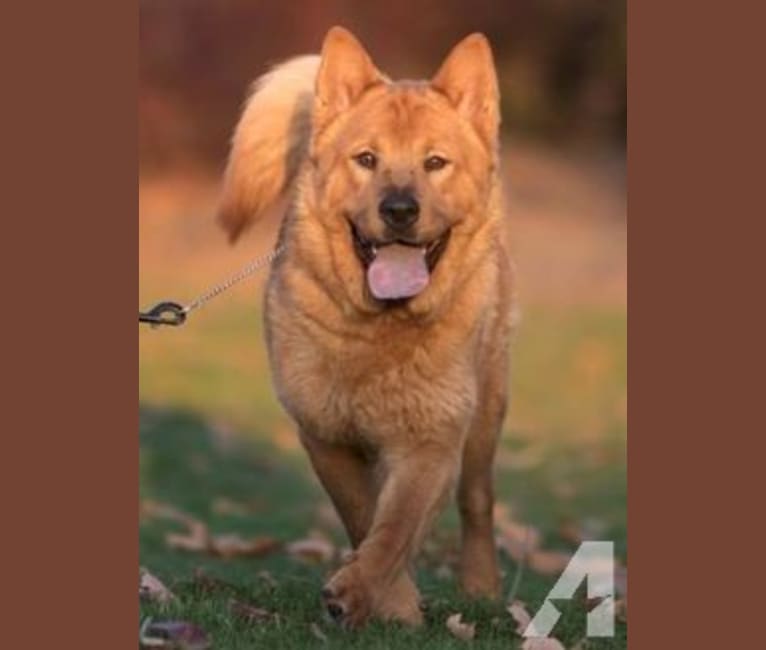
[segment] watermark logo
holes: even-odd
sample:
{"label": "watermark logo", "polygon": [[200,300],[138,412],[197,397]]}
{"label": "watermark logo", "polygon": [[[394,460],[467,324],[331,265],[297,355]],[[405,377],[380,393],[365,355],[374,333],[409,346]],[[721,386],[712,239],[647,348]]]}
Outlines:
{"label": "watermark logo", "polygon": [[547,637],[562,614],[550,600],[555,599],[571,599],[582,582],[587,580],[587,595],[589,599],[598,599],[600,603],[587,614],[587,637],[614,637],[614,542],[596,541],[586,541],[581,544],[557,582],[546,597],[545,601],[523,633],[523,637]]}

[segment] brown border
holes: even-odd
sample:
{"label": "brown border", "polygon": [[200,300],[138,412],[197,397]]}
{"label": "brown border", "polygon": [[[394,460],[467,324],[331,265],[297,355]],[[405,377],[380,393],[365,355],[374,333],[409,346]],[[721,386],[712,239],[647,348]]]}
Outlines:
{"label": "brown border", "polygon": [[762,453],[750,453],[739,436],[763,433],[762,415],[746,414],[746,405],[762,403],[763,380],[758,373],[752,378],[736,365],[756,354],[747,330],[757,331],[754,318],[742,328],[734,323],[755,302],[762,308],[762,237],[745,235],[743,218],[763,220],[763,170],[762,135],[756,149],[755,134],[763,132],[762,51],[755,53],[764,17],[743,11],[744,3],[650,3],[635,1],[628,4],[629,46],[628,56],[629,348],[629,482],[630,648],[746,648],[759,634],[761,596],[745,591],[759,587],[763,550],[745,530],[761,520],[762,504],[747,503],[747,495],[762,496]]}
{"label": "brown border", "polygon": [[4,469],[3,578],[6,607],[1,645],[8,648],[102,647],[135,649],[138,620],[136,591],[137,547],[137,383],[135,317],[137,278],[137,127],[136,123],[138,4],[92,1],[75,3],[13,4],[4,7],[3,51],[3,209],[5,384]]}

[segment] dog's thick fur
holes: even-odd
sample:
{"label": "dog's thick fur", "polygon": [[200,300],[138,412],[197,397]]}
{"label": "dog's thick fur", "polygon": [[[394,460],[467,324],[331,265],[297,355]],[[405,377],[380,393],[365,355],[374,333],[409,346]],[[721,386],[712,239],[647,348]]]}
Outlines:
{"label": "dog's thick fur", "polygon": [[[233,240],[252,222],[284,200],[290,201],[279,238],[285,250],[273,265],[265,299],[268,351],[279,398],[298,424],[301,442],[346,527],[355,552],[321,590],[328,611],[348,627],[358,626],[372,616],[418,624],[422,618],[410,564],[430,526],[455,485],[462,522],[461,583],[470,595],[498,596],[499,580],[493,536],[492,461],[507,402],[507,347],[511,326],[512,280],[501,210],[498,168],[499,95],[490,47],[484,36],[472,34],[455,47],[432,80],[391,82],[376,69],[366,52],[348,31],[335,27],[326,35],[321,56],[300,57],[277,67],[257,82],[235,133],[218,218]],[[386,238],[378,204],[386,188],[406,186],[417,195],[421,211],[409,237],[425,244],[448,233],[448,240],[424,290],[405,300],[378,300],[369,293],[363,261],[355,250],[354,229],[373,242]],[[380,162],[374,170],[359,165],[359,150],[374,150]],[[437,170],[424,169],[424,160],[435,152],[449,163]]]}

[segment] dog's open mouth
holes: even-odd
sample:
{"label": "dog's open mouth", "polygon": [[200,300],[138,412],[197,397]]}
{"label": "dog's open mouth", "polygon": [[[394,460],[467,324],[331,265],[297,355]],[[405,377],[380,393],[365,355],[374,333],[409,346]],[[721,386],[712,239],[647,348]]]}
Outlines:
{"label": "dog's open mouth", "polygon": [[411,243],[402,241],[376,242],[364,238],[351,223],[352,237],[355,251],[365,270],[369,289],[374,298],[381,300],[399,300],[413,297],[423,291],[428,285],[431,275],[446,247],[450,234],[450,229],[436,239],[426,243]]}

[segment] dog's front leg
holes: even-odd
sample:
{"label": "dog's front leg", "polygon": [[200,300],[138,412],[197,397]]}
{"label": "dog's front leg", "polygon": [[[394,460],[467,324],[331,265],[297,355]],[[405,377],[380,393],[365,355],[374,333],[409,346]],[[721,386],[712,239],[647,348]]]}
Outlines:
{"label": "dog's front leg", "polygon": [[387,618],[398,618],[409,623],[420,623],[420,612],[402,612],[399,616],[390,614],[399,606],[397,589],[393,588],[417,551],[433,520],[443,506],[459,471],[460,450],[441,443],[428,443],[386,454],[383,460],[388,470],[384,484],[379,496],[371,529],[348,563],[337,572],[324,587],[322,593],[329,611],[346,626],[355,627],[362,624],[372,615]]}

